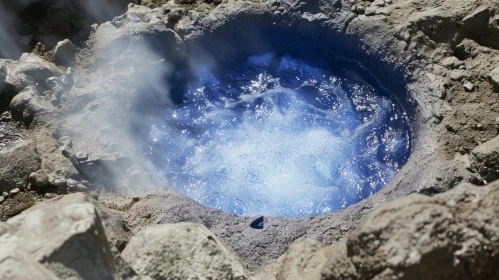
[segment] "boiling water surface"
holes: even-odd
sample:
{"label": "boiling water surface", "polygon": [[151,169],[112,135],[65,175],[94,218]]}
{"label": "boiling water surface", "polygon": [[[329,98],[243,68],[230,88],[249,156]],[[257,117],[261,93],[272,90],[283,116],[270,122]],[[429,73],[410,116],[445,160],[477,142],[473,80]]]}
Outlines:
{"label": "boiling water surface", "polygon": [[246,61],[223,71],[215,71],[209,66],[199,66],[195,77],[188,85],[181,104],[165,111],[164,122],[153,126],[150,131],[148,152],[153,160],[157,177],[174,189],[205,205],[238,215],[305,216],[315,216],[340,209],[364,199],[378,191],[393,177],[406,162],[410,153],[410,130],[407,115],[391,96],[371,86],[353,71],[343,70],[338,74],[325,69],[315,68],[298,59],[268,53],[251,57]]}

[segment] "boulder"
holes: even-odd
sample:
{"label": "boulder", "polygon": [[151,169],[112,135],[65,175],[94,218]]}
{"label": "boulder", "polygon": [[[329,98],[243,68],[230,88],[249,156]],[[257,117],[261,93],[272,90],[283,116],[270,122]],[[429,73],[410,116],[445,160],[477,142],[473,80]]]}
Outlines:
{"label": "boulder", "polygon": [[65,40],[58,42],[53,52],[54,52],[55,63],[60,66],[71,66],[74,64],[76,57],[76,47],[70,40],[66,39]]}
{"label": "boulder", "polygon": [[310,239],[299,239],[289,246],[288,250],[271,265],[262,272],[255,275],[254,280],[281,279],[285,280],[316,279],[320,279],[322,269],[329,258],[333,250],[334,246],[327,246],[320,242]]}
{"label": "boulder", "polygon": [[474,11],[463,19],[461,23],[463,27],[469,34],[475,35],[483,35],[488,32],[490,13],[490,8],[487,6],[481,6]]}
{"label": "boulder", "polygon": [[13,86],[13,90],[17,93],[29,86],[37,87],[45,85],[45,82],[48,78],[61,75],[61,70],[56,67],[55,65],[36,55],[36,54],[31,53],[29,54],[25,54],[17,61],[8,65],[8,73],[6,82]]}
{"label": "boulder", "polygon": [[337,245],[322,272],[322,279],[497,279],[499,275],[499,242],[499,218],[499,182],[483,187],[479,187],[465,183],[448,192],[430,197],[414,194],[386,204],[374,210],[351,234],[345,242]]}
{"label": "boulder", "polygon": [[50,111],[43,100],[36,94],[36,89],[32,87],[28,87],[12,98],[10,105],[10,109],[12,116],[13,120],[21,121],[27,126],[29,126],[33,120],[33,119],[36,114]]}
{"label": "boulder", "polygon": [[58,210],[73,204],[92,204],[95,208],[102,224],[103,224],[106,235],[110,244],[120,250],[123,250],[128,241],[130,233],[127,232],[125,224],[119,212],[108,208],[88,194],[84,193],[74,193],[76,194],[63,195],[47,200],[40,202],[26,211],[27,212],[31,212],[41,210],[51,212],[57,212]]}
{"label": "boulder", "polygon": [[23,142],[14,147],[0,151],[0,192],[8,192],[13,189],[19,187],[25,187],[27,184],[29,175],[34,172],[40,169],[40,161],[34,145],[32,142]]}
{"label": "boulder", "polygon": [[123,252],[122,256],[141,277],[155,279],[249,279],[245,266],[239,257],[217,237],[204,226],[190,223],[181,223],[179,224],[171,224],[151,226],[138,233],[130,242]]}
{"label": "boulder", "polygon": [[470,156],[472,168],[476,171],[482,176],[485,181],[490,182],[499,179],[499,136],[498,136],[488,141],[483,143],[474,149],[472,151]]}
{"label": "boulder", "polygon": [[38,210],[20,215],[0,224],[0,243],[2,247],[0,251],[0,279],[119,279],[120,277],[115,267],[113,257],[104,232],[95,208],[90,204],[73,204],[55,211],[48,211]]}
{"label": "boulder", "polygon": [[142,6],[134,6],[132,5],[127,13],[101,25],[97,29],[93,38],[94,43],[92,49],[94,53],[99,59],[106,60],[122,59],[123,53],[128,57],[141,57],[146,60],[154,58],[155,54],[163,55],[171,61],[181,59],[185,55],[186,49],[180,36],[174,31],[166,26],[164,22],[157,17],[147,14],[150,10]]}

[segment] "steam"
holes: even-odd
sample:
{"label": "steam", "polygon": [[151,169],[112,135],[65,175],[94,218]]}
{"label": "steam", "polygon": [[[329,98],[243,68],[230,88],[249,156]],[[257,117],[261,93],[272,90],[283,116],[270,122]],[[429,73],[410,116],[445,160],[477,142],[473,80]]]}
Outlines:
{"label": "steam", "polygon": [[[127,5],[133,0],[81,0],[77,1],[69,0],[48,1],[38,0],[18,0],[14,1],[0,1],[0,58],[18,59],[23,52],[28,52],[36,43],[41,42],[52,48],[57,42],[64,39],[71,39],[76,44],[81,44],[86,38],[90,30],[90,26],[94,23],[100,23],[111,19],[115,16],[119,15],[126,11]],[[27,13],[21,18],[24,13]]]}

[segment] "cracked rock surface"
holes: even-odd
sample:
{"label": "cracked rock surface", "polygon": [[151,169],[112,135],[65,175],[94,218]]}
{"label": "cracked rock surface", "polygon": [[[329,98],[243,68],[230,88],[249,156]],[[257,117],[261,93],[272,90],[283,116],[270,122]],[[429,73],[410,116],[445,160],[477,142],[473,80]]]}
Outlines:
{"label": "cracked rock surface", "polygon": [[[6,9],[18,17],[15,26],[22,26],[5,46],[20,46],[16,54],[0,48],[0,220],[12,219],[0,224],[0,252],[24,238],[26,224],[40,232],[39,240],[45,240],[44,230],[68,242],[68,253],[80,246],[68,233],[56,232],[58,221],[68,221],[68,228],[80,218],[89,226],[81,233],[91,253],[102,259],[101,276],[131,278],[156,272],[152,278],[186,274],[187,265],[170,268],[140,266],[128,247],[157,226],[168,224],[158,234],[170,237],[169,224],[184,222],[200,224],[205,227],[192,225],[195,235],[188,246],[213,235],[218,244],[226,243],[238,256],[230,253],[219,262],[239,263],[239,256],[247,266],[233,274],[243,277],[253,274],[264,279],[459,279],[461,274],[471,279],[497,279],[497,196],[499,111],[499,4],[493,0],[438,0],[232,1],[142,1],[143,5],[129,4],[136,1],[116,1],[118,9],[100,9],[114,1],[97,1],[98,17],[86,17],[82,1],[53,1],[44,4],[10,1],[0,8],[0,18]],[[295,28],[297,36],[306,30],[334,38],[335,50],[349,49],[383,85],[402,88],[402,98],[414,106],[411,114],[414,138],[412,156],[394,179],[375,195],[345,209],[318,217],[291,219],[266,216],[263,230],[250,228],[253,217],[238,217],[203,206],[165,186],[156,186],[146,167],[143,153],[136,145],[133,133],[143,133],[134,122],[134,113],[154,115],[166,103],[157,95],[159,82],[172,73],[170,66],[187,58],[200,45],[213,52],[230,55],[232,50],[219,42],[245,42],[249,30],[266,25]],[[0,258],[8,277],[31,278],[35,274],[61,278],[88,273],[59,259],[50,266],[23,249],[16,251],[21,257]],[[170,245],[185,242],[180,236],[171,236],[180,239],[164,244],[166,253]],[[48,250],[67,248],[46,241]],[[70,207],[75,203],[89,203],[95,206]],[[46,223],[33,223],[34,214]],[[207,264],[204,257],[191,265]],[[76,220],[70,220],[75,211],[81,214]],[[99,237],[92,236],[90,229],[99,231]],[[198,266],[195,273],[209,273]],[[8,26],[4,16],[0,23]],[[202,249],[201,255],[211,253]]]}

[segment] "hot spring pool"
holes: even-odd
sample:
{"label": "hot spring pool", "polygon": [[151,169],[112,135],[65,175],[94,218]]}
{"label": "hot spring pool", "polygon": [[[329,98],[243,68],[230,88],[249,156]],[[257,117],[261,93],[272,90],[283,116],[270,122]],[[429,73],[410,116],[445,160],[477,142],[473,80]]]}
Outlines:
{"label": "hot spring pool", "polygon": [[315,216],[338,210],[360,201],[379,191],[399,170],[407,161],[411,151],[411,135],[408,117],[394,96],[380,86],[359,67],[347,67],[321,62],[312,63],[283,54],[267,52],[224,66],[209,63],[197,65],[191,78],[181,87],[177,104],[165,110],[161,121],[151,126],[146,150],[151,161],[157,180],[207,206],[238,215],[254,216],[258,215],[292,217],[299,216]]}

